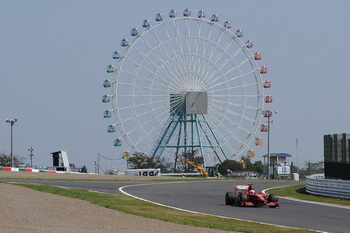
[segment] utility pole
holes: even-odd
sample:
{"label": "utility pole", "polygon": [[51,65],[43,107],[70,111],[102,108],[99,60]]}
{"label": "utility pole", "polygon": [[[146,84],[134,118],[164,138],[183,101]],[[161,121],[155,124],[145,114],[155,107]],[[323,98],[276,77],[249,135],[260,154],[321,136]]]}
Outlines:
{"label": "utility pole", "polygon": [[14,163],[13,158],[13,126],[16,121],[17,123],[17,119],[12,119],[6,118],[6,123],[10,123],[11,125],[11,166],[12,168],[14,166],[13,161]]}
{"label": "utility pole", "polygon": [[32,158],[34,155],[33,151],[35,150],[31,147],[27,150],[31,152],[30,153],[29,155],[31,159],[31,169],[33,167],[32,164]]}

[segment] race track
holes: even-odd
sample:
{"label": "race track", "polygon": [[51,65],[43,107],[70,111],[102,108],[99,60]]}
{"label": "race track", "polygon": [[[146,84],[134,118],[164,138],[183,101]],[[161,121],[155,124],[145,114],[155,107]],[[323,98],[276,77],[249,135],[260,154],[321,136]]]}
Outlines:
{"label": "race track", "polygon": [[[348,227],[350,220],[350,209],[302,202],[280,198],[281,207],[274,208],[262,207],[258,208],[254,207],[248,207],[226,206],[224,200],[224,196],[227,191],[232,191],[235,184],[246,184],[248,181],[213,181],[191,182],[170,182],[166,183],[152,182],[143,183],[141,182],[106,182],[84,181],[46,181],[35,181],[35,183],[42,183],[77,189],[83,189],[116,194],[121,194],[120,189],[129,194],[146,200],[182,209],[209,214],[234,218],[284,226],[302,228],[326,232],[349,232]],[[269,188],[290,185],[301,184],[297,182],[269,181],[252,181],[257,192]]]}

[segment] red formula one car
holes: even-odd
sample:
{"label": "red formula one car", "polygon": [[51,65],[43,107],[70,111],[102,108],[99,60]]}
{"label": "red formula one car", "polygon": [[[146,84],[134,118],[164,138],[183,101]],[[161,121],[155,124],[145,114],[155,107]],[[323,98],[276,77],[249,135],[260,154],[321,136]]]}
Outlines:
{"label": "red formula one car", "polygon": [[226,205],[230,205],[247,206],[256,206],[258,207],[264,205],[268,206],[271,208],[275,208],[280,205],[278,201],[278,197],[274,194],[268,194],[267,192],[263,194],[260,194],[253,189],[253,185],[251,184],[247,184],[249,185],[235,185],[235,187],[234,192],[226,192],[225,199],[225,201]]}

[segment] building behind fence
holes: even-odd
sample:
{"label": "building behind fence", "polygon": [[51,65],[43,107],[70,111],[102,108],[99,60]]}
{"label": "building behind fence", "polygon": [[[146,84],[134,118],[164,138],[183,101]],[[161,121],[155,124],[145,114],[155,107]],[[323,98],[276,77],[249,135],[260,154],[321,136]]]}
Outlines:
{"label": "building behind fence", "polygon": [[337,179],[350,180],[350,134],[342,133],[344,134],[334,134],[324,135],[324,151],[325,173],[325,178],[332,179]]}

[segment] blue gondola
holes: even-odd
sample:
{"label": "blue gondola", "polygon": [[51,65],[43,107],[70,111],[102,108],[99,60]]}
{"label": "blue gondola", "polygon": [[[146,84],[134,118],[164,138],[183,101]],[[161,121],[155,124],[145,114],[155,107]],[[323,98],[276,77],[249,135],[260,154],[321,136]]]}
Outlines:
{"label": "blue gondola", "polygon": [[139,36],[139,34],[137,30],[137,28],[133,28],[130,33],[131,36]]}
{"label": "blue gondola", "polygon": [[231,27],[231,22],[230,21],[226,21],[224,24],[224,26],[226,29],[230,29],[232,26]]}
{"label": "blue gondola", "polygon": [[243,37],[243,31],[239,29],[239,31],[238,29],[235,33],[236,36],[240,38],[241,37]]}
{"label": "blue gondola", "polygon": [[121,55],[119,51],[115,51],[112,56],[114,60],[115,59],[120,59],[121,57]]}
{"label": "blue gondola", "polygon": [[248,48],[252,48],[253,46],[253,42],[251,40],[247,40],[249,41],[246,41],[246,47]]}
{"label": "blue gondola", "polygon": [[158,13],[155,18],[156,21],[159,22],[163,21],[163,18],[161,13]]}
{"label": "blue gondola", "polygon": [[218,22],[219,20],[219,18],[217,14],[213,14],[215,15],[212,15],[211,20],[213,22]]}
{"label": "blue gondola", "polygon": [[186,17],[192,16],[191,15],[191,10],[188,8],[186,8],[183,12],[183,16]]}
{"label": "blue gondola", "polygon": [[176,16],[176,12],[173,8],[169,13],[169,17],[171,18],[175,18]]}
{"label": "blue gondola", "polygon": [[121,44],[122,47],[128,47],[129,45],[129,43],[127,39],[122,39]]}
{"label": "blue gondola", "polygon": [[205,18],[206,15],[204,11],[202,10],[198,11],[198,15],[197,13],[198,18]]}
{"label": "blue gondola", "polygon": [[143,25],[141,25],[145,28],[149,28],[150,26],[150,21],[147,19],[146,18],[143,22]]}

